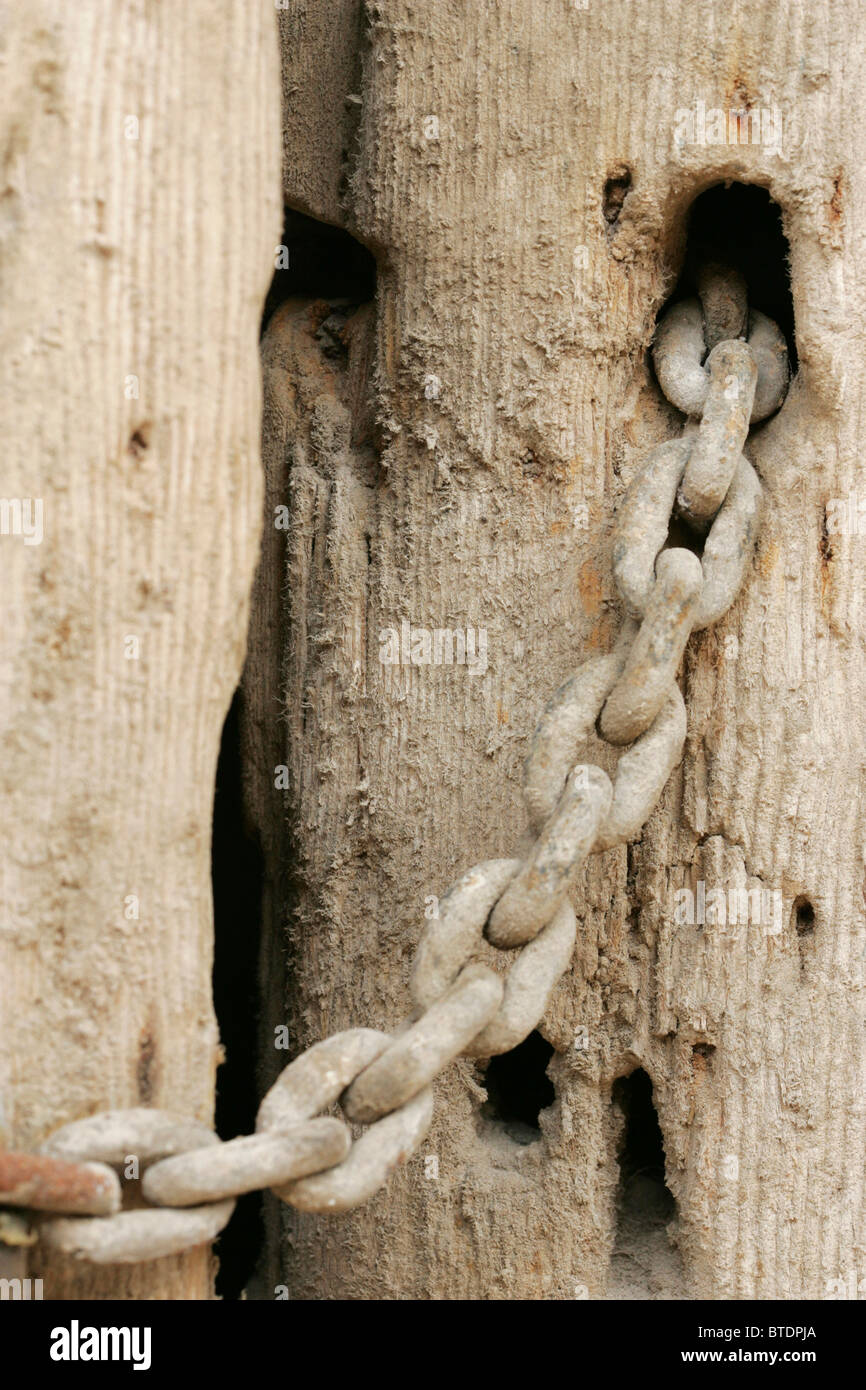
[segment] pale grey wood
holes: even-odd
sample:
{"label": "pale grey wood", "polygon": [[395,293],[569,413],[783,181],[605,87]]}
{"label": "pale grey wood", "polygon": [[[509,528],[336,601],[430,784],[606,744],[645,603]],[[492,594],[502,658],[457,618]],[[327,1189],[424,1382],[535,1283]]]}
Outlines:
{"label": "pale grey wood", "polygon": [[[4,498],[41,498],[45,533],[39,546],[2,534],[3,618],[0,628],[2,925],[0,933],[0,1141],[30,1148],[63,1123],[110,1107],[162,1105],[210,1124],[220,1047],[211,999],[212,925],[210,844],[215,771],[222,725],[242,662],[248,602],[261,525],[259,320],[279,238],[279,75],[273,0],[146,5],[89,0],[66,6],[35,0],[2,8],[0,311],[4,384],[0,399]],[[45,1297],[209,1297],[214,1261],[203,1246],[191,1254],[120,1271],[35,1256],[32,1271],[45,1276]]]}
{"label": "pale grey wood", "polygon": [[[292,398],[266,437],[266,464],[293,496],[292,532],[278,564],[287,592],[268,620],[285,631],[285,758],[291,772],[287,809],[263,779],[256,814],[265,828],[286,813],[296,869],[286,911],[292,968],[286,1013],[300,1045],[349,1024],[389,1028],[409,1010],[409,965],[424,922],[425,901],[478,859],[511,853],[525,828],[519,777],[527,737],[547,697],[589,653],[609,650],[620,619],[610,574],[610,518],[648,447],[679,432],[682,417],[660,403],[646,360],[656,315],[680,268],[685,210],[702,190],[727,178],[767,186],[782,208],[789,244],[800,370],[785,407],[747,446],[769,495],[757,558],[741,599],[718,627],[691,640],[683,678],[690,725],[686,755],[639,843],[592,861],[574,905],[582,918],[573,969],[558,990],[541,1029],[555,1048],[556,1105],[542,1115],[543,1142],[524,1148],[484,1128],[477,1071],[461,1063],[437,1086],[437,1121],[419,1157],[369,1206],[340,1221],[288,1214],[278,1276],[300,1297],[549,1298],[658,1293],[694,1297],[824,1297],[829,1280],[863,1273],[864,867],[862,822],[864,538],[824,535],[825,503],[859,488],[859,438],[864,386],[861,333],[864,109],[854,54],[864,46],[863,11],[848,0],[751,4],[464,2],[420,9],[408,0],[368,5],[358,155],[341,219],[381,255],[373,363],[367,379],[376,419],[376,462],[327,438],[333,395],[357,413],[353,377],[319,361],[299,307],[272,334],[288,378],[268,372],[270,400]],[[652,1076],[677,1212],[674,1246],[656,1229],[643,1267],[615,1262],[618,1129],[611,1083],[640,1063]],[[782,931],[722,936],[674,924],[675,891],[700,879],[781,892]],[[487,628],[490,669],[382,666],[378,634],[407,618],[417,625]],[[676,145],[675,132],[699,101],[708,109],[750,106],[781,118],[781,144]],[[312,207],[306,124],[288,121],[286,202]],[[304,46],[288,42],[304,15],[330,7],[291,0],[283,31],[284,86],[308,83]],[[617,220],[603,217],[604,184],[627,165],[632,180]],[[792,908],[802,894],[815,905],[815,931],[799,939]],[[333,189],[319,195],[320,214],[334,221]],[[439,1179],[425,1179],[424,1155],[438,1157]],[[588,1051],[573,1048],[578,1028],[589,1030]]]}

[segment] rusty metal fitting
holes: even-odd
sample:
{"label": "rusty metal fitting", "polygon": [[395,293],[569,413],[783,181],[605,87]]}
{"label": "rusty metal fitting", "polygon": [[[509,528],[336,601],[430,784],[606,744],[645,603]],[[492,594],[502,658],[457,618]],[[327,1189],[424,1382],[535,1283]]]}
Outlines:
{"label": "rusty metal fitting", "polygon": [[21,1153],[0,1149],[0,1206],[22,1207],[40,1211],[87,1215],[105,1215],[119,1211],[121,1204],[120,1182],[113,1169],[100,1162],[76,1162],[37,1154]]}

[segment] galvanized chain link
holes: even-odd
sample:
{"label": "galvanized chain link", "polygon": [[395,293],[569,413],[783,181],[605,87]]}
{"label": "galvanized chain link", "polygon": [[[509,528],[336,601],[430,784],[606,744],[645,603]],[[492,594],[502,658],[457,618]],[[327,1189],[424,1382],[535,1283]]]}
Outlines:
{"label": "galvanized chain link", "polygon": [[[524,797],[534,844],[523,858],[491,859],[475,865],[448,889],[419,943],[410,984],[416,1014],[391,1035],[367,1028],[349,1029],[313,1046],[286,1067],[260,1104],[255,1134],[223,1143],[204,1127],[168,1112],[144,1109],[110,1112],[64,1126],[48,1139],[31,1165],[54,1163],[52,1189],[23,1176],[28,1156],[16,1154],[4,1189],[0,1162],[0,1204],[78,1213],[42,1220],[41,1235],[51,1246],[97,1263],[134,1262],[180,1251],[213,1238],[230,1218],[236,1196],[265,1186],[302,1211],[337,1213],[370,1198],[421,1143],[433,1119],[432,1080],[459,1056],[486,1057],[512,1050],[537,1026],[572,955],[577,921],[568,897],[586,857],[631,840],[643,827],[683,751],[687,712],[675,679],[689,634],[719,620],[735,600],[754,552],[761,512],[762,484],[742,451],[749,426],[780,407],[788,386],[785,338],[772,321],[748,307],[742,278],[710,265],[698,277],[698,297],[675,304],[658,328],[653,352],[658,381],[669,400],[691,418],[681,437],[650,450],[616,517],[612,573],[628,614],[613,653],[585,662],[549,701],[534,732],[524,772]],[[143,1208],[122,1211],[116,1178],[131,1154],[141,1164]],[[678,515],[704,540],[702,558],[685,548],[665,548],[671,520]],[[589,758],[599,735],[622,752],[612,779]],[[516,953],[505,976],[474,958],[489,948]],[[338,1101],[347,1120],[370,1128],[355,1141],[344,1121],[321,1114]]]}

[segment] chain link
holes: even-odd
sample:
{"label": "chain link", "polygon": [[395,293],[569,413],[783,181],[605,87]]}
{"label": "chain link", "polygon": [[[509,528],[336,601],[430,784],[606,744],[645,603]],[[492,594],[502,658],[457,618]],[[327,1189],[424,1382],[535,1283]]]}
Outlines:
{"label": "chain link", "polygon": [[[488,1057],[514,1049],[537,1026],[572,956],[577,924],[569,896],[586,858],[633,839],[646,822],[683,751],[687,715],[676,677],[689,634],[719,620],[734,602],[754,553],[761,513],[762,484],[742,451],[749,427],[780,407],[788,386],[786,340],[773,322],[747,305],[744,281],[736,273],[711,264],[698,275],[698,298],[678,302],[659,324],[653,350],[657,378],[666,397],[690,418],[682,437],[651,449],[616,515],[612,573],[627,615],[613,653],[587,661],[550,699],[534,731],[524,771],[524,798],[535,842],[524,858],[486,860],[453,883],[421,936],[410,981],[415,1014],[391,1035],[363,1027],[343,1032],[313,1046],[286,1067],[260,1103],[254,1135],[221,1143],[205,1127],[165,1111],[113,1111],[64,1126],[43,1144],[43,1154],[73,1164],[87,1163],[108,1214],[42,1218],[41,1234],[52,1246],[92,1261],[107,1263],[146,1260],[211,1240],[229,1219],[237,1195],[266,1186],[301,1211],[343,1212],[370,1198],[421,1143],[433,1119],[432,1080],[459,1056]],[[118,1211],[110,1181],[132,1154],[140,1161],[145,1209]],[[705,537],[702,555],[665,544],[674,516]],[[591,759],[599,736],[621,748],[613,779]],[[15,1198],[10,1176],[0,1203],[39,1206],[26,1183]],[[347,1120],[370,1127],[356,1140],[342,1120],[321,1115],[339,1101]],[[490,967],[505,950],[515,952],[506,975]],[[89,1211],[78,1194],[63,1210]]]}

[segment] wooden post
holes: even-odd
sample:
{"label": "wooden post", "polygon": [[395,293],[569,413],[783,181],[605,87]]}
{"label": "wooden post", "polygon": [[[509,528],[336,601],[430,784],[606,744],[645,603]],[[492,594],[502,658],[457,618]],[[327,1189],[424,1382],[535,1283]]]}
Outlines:
{"label": "wooden post", "polygon": [[[292,1238],[262,1277],[306,1298],[825,1297],[833,1281],[863,1275],[864,869],[861,790],[865,544],[858,525],[828,529],[828,503],[859,494],[859,425],[866,383],[855,343],[864,280],[856,235],[864,200],[862,95],[846,55],[864,44],[864,14],[849,0],[755,5],[501,0],[421,7],[409,0],[366,3],[358,86],[346,93],[322,39],[323,15],[333,15],[335,52],[355,34],[359,7],[291,2],[283,19],[286,203],[345,226],[377,253],[380,271],[367,380],[373,425],[361,409],[366,329],[358,323],[344,366],[320,357],[309,304],[284,308],[268,334],[268,500],[292,505],[287,544],[270,562],[290,579],[285,603],[273,578],[257,632],[285,631],[284,700],[294,887],[270,925],[288,923],[292,968],[285,1012],[298,1047],[349,1024],[391,1028],[409,1010],[408,969],[429,901],[476,860],[512,852],[525,826],[519,779],[528,737],[546,699],[586,656],[610,648],[621,611],[610,576],[610,519],[649,446],[679,432],[682,418],[662,401],[646,357],[657,314],[680,273],[688,207],[702,191],[729,180],[769,188],[788,235],[799,371],[784,408],[747,446],[769,498],[756,561],[739,602],[717,628],[691,640],[682,679],[690,723],[686,755],[638,844],[592,859],[574,903],[582,918],[574,963],[543,1021],[556,1099],[541,1113],[539,1141],[522,1145],[483,1113],[484,1074],[463,1061],[437,1086],[437,1120],[422,1153],[367,1207],[339,1221],[282,1213]],[[624,1123],[614,1084],[640,1067],[650,1076],[675,1212],[628,1235],[617,1196]],[[674,921],[678,892],[699,884],[781,894],[780,930],[752,926],[729,934]],[[379,634],[400,625],[486,631],[488,668],[382,664]],[[283,829],[283,800],[268,766],[250,794],[260,826]],[[323,90],[334,116],[320,145],[295,113]],[[339,170],[348,95],[357,128]]]}
{"label": "wooden post", "polygon": [[[250,584],[258,552],[261,515],[259,321],[279,239],[279,83],[272,0],[153,5],[87,0],[65,8],[35,0],[4,15],[4,79],[0,87],[3,175],[0,220],[0,309],[4,370],[0,408],[4,499],[24,501],[30,539],[11,523],[0,537],[4,596],[0,664],[3,675],[2,920],[0,927],[0,1143],[31,1148],[59,1124],[111,1106],[160,1105],[209,1122],[220,1055],[211,998],[212,928],[210,841],[215,767],[222,723],[242,664]],[[193,1298],[210,1296],[212,1259],[208,1250],[122,1270],[35,1259],[30,1272],[45,1276],[45,1297]]]}

